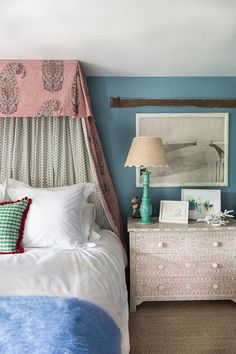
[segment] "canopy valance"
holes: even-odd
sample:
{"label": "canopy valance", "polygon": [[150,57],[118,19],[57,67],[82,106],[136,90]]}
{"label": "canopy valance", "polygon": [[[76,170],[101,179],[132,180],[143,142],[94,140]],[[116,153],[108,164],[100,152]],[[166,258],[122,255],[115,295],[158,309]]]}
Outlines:
{"label": "canopy valance", "polygon": [[92,113],[85,75],[78,61],[47,60],[41,61],[0,61],[0,176],[2,181],[9,178],[19,179],[28,182],[37,187],[50,187],[77,183],[87,181],[95,182],[97,188],[93,201],[96,205],[99,224],[104,227],[108,225],[118,235],[122,236],[123,231],[117,198],[107,166],[95,122]]}
{"label": "canopy valance", "polygon": [[17,60],[15,61],[0,61],[0,116],[24,117],[49,116],[67,116],[83,118],[91,116],[90,106],[86,86],[86,80],[84,80],[84,74],[78,61],[49,60],[35,61],[23,61]]}

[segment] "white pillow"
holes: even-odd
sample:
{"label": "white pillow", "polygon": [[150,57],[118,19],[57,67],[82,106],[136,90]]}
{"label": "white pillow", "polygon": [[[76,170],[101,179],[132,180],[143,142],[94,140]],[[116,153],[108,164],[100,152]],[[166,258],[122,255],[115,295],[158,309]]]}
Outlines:
{"label": "white pillow", "polygon": [[33,200],[28,215],[25,226],[25,232],[23,242],[23,247],[50,247],[73,248],[79,243],[88,241],[88,235],[83,221],[82,214],[88,196],[94,191],[95,187],[94,183],[83,183],[70,186],[54,188],[35,188],[31,187],[25,183],[10,179],[7,183],[7,192],[11,200],[17,200],[27,196]]}
{"label": "white pillow", "polygon": [[89,242],[96,242],[100,240],[101,239],[100,228],[97,224],[95,224],[96,213],[96,209],[94,204],[90,203],[86,203],[82,215],[84,223],[84,226],[89,236],[88,239]]}
{"label": "white pillow", "polygon": [[5,198],[6,183],[6,181],[1,184],[0,185],[0,202],[3,202]]}
{"label": "white pillow", "polygon": [[94,224],[96,215],[95,210],[95,205],[91,203],[86,203],[82,212],[82,217],[84,225],[85,231],[85,232],[88,236],[90,233],[90,231]]}

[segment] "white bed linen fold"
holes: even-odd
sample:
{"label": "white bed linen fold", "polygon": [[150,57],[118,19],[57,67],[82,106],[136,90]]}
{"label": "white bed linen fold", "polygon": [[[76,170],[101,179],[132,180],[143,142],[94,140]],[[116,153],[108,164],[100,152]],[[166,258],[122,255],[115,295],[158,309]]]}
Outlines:
{"label": "white bed linen fold", "polygon": [[129,350],[128,315],[127,290],[125,280],[125,273],[126,257],[122,246],[119,240],[111,231],[101,230],[101,239],[95,243],[84,244],[81,248],[76,249],[38,248],[25,249],[25,253],[14,255],[0,255],[0,296],[29,295],[72,297],[76,297],[80,299],[90,301],[99,306],[109,313],[121,330],[122,336],[122,353],[127,354]]}

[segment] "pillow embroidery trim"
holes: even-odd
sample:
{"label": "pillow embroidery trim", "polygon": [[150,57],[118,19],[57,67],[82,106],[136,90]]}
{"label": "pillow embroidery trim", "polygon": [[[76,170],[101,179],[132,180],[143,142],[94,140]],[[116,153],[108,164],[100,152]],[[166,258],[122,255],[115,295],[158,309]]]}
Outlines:
{"label": "pillow embroidery trim", "polygon": [[23,199],[11,202],[6,202],[0,203],[0,254],[8,254],[23,253],[24,249],[21,245],[24,233],[25,224],[27,216],[30,206],[32,202],[32,199],[25,197]]}

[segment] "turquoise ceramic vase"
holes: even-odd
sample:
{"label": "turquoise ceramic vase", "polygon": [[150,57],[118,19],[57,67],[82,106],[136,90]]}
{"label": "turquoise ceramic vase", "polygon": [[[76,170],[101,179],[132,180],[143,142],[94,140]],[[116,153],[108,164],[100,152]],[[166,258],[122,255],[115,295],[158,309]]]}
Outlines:
{"label": "turquoise ceramic vase", "polygon": [[151,201],[149,197],[149,186],[150,182],[149,175],[150,177],[150,172],[146,171],[142,173],[143,179],[143,195],[141,204],[140,208],[140,212],[141,216],[140,224],[152,224],[153,222],[151,218],[152,212],[152,206]]}

